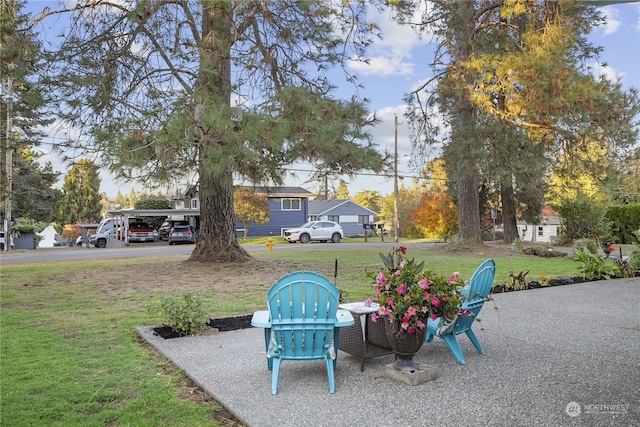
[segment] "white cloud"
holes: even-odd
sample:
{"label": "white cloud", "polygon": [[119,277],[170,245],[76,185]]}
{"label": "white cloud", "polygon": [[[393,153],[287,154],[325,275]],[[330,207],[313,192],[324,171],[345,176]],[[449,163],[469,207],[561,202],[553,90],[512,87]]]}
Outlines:
{"label": "white cloud", "polygon": [[606,22],[603,27],[603,35],[605,36],[613,34],[619,29],[623,22],[620,19],[620,13],[618,9],[612,6],[602,7],[601,11],[606,19]]}
{"label": "white cloud", "polygon": [[596,77],[605,76],[609,81],[615,82],[624,77],[625,73],[619,72],[607,65],[596,63],[589,65],[592,74]]}
{"label": "white cloud", "polygon": [[[387,10],[379,12],[371,5],[368,11],[369,17],[378,25],[383,38],[375,41],[368,53],[369,64],[352,60],[349,64],[350,68],[363,75],[391,76],[396,75],[414,75],[415,65],[411,60],[414,47],[428,43],[423,40],[407,25],[401,25],[394,21]],[[417,10],[416,15],[421,14],[421,10]]]}
{"label": "white cloud", "polygon": [[415,63],[406,61],[403,55],[395,57],[391,55],[386,56],[382,55],[370,58],[368,64],[361,61],[351,60],[349,62],[349,67],[353,70],[363,75],[374,75],[383,77],[397,75],[413,75]]}

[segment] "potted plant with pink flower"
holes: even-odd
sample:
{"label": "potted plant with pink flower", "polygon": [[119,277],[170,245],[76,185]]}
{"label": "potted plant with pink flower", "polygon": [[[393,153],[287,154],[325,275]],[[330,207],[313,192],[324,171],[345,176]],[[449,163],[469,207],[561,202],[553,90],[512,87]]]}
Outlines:
{"label": "potted plant with pink flower", "polygon": [[367,300],[367,304],[377,303],[379,307],[377,312],[372,315],[373,321],[384,320],[388,341],[396,356],[395,368],[402,370],[416,370],[417,365],[413,358],[424,342],[428,319],[443,318],[445,323],[459,315],[462,302],[460,289],[466,285],[459,277],[458,273],[446,276],[440,275],[433,271],[425,271],[424,261],[418,262],[413,258],[406,258],[407,247],[401,246],[388,255],[379,254],[385,267],[377,272],[369,272],[368,276],[373,279],[372,287],[376,292],[376,296],[372,299]]}

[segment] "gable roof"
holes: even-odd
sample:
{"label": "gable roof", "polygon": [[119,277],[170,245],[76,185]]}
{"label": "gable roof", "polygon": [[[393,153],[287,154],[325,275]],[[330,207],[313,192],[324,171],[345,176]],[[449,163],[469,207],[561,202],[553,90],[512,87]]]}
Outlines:
{"label": "gable roof", "polygon": [[309,215],[376,215],[377,213],[351,200],[311,200],[309,203]]}

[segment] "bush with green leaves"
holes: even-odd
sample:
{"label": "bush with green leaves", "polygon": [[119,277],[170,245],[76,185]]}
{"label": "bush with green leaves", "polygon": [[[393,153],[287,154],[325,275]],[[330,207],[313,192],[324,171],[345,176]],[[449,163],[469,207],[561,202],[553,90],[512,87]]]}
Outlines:
{"label": "bush with green leaves", "polygon": [[608,205],[600,201],[595,197],[591,197],[582,193],[578,193],[574,199],[566,199],[562,201],[557,210],[561,218],[561,238],[563,242],[568,242],[583,238],[593,238],[611,233],[611,223],[607,221],[606,216]]}
{"label": "bush with green leaves", "polygon": [[558,251],[550,247],[543,247],[537,246],[539,247],[528,247],[523,249],[521,253],[528,255],[535,255],[541,257],[547,258],[556,257],[563,257],[567,255],[567,253],[560,251]]}
{"label": "bush with green leaves", "polygon": [[584,239],[579,239],[575,241],[572,248],[574,253],[578,251],[583,251],[587,249],[593,254],[597,253],[598,249],[598,244],[596,240],[592,238],[582,238]]}
{"label": "bush with green leaves", "polygon": [[584,251],[578,250],[575,253],[573,260],[581,263],[580,271],[586,279],[609,279],[617,277],[620,275],[620,269],[618,265],[605,259],[599,255],[591,252],[587,248]]}
{"label": "bush with green leaves", "polygon": [[629,260],[628,261],[630,266],[637,271],[640,270],[640,245],[636,245],[629,256]]}
{"label": "bush with green leaves", "polygon": [[204,302],[201,298],[192,294],[184,292],[175,292],[170,295],[152,302],[149,307],[149,312],[161,316],[167,325],[177,332],[182,332],[188,335],[195,334],[204,331],[207,327],[207,323],[208,317],[206,313]]}

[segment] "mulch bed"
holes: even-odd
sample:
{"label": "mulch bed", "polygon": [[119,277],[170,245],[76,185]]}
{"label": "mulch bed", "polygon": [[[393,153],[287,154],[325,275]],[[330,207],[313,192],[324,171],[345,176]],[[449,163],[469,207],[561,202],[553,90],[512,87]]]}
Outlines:
{"label": "mulch bed", "polygon": [[[246,315],[242,316],[214,319],[209,319],[207,323],[210,329],[207,333],[216,332],[223,332],[249,328],[252,315]],[[171,326],[163,325],[154,328],[154,333],[165,339],[177,338],[187,336],[183,331],[176,331]]]}

